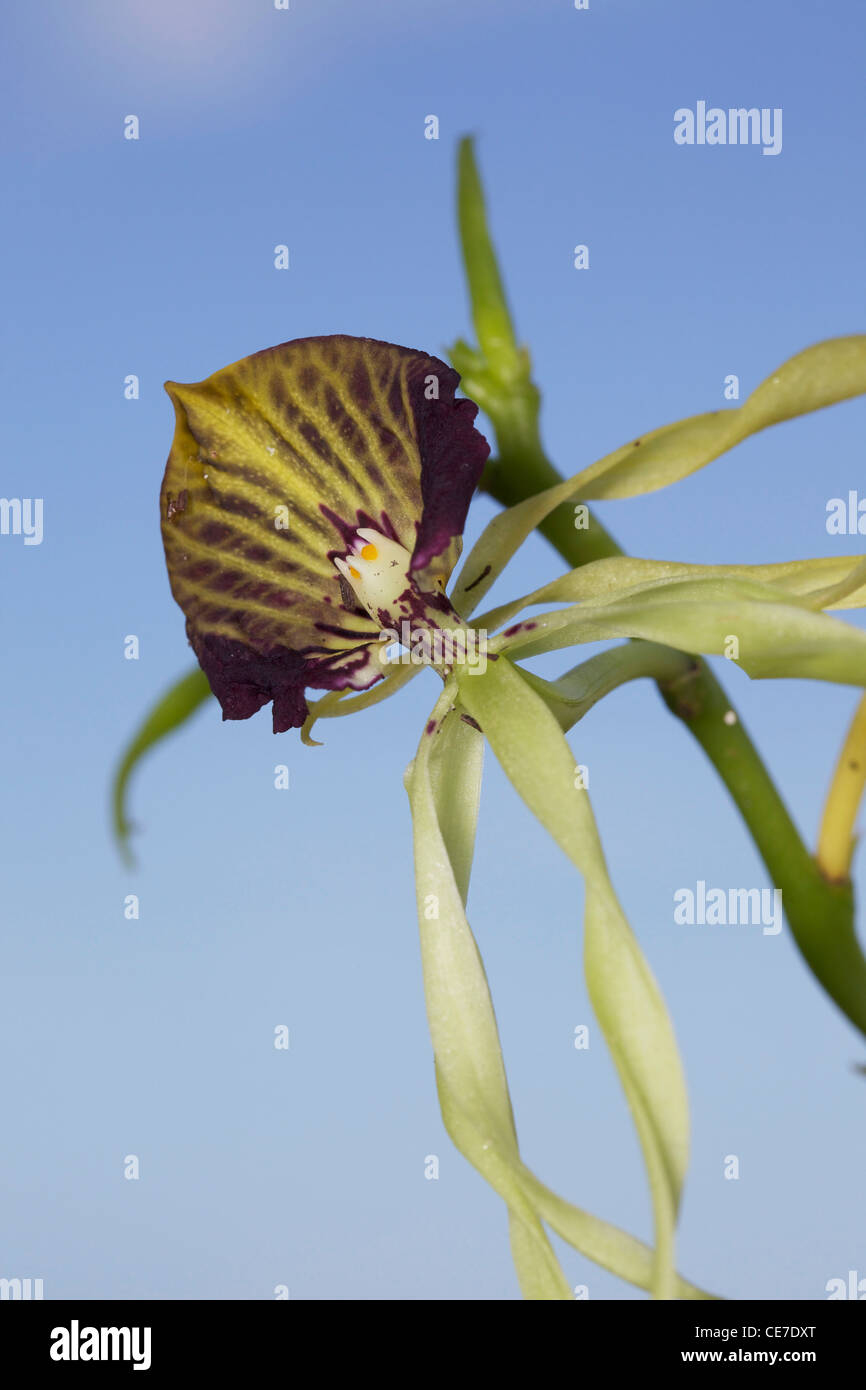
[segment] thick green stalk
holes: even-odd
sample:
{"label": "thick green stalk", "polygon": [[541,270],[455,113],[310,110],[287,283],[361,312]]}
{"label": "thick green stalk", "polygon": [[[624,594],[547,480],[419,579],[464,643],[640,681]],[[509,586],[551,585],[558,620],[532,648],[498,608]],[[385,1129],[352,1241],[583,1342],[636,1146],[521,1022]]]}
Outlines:
{"label": "thick green stalk", "polygon": [[[814,975],[853,1024],[866,1035],[866,963],[855,933],[853,892],[849,882],[831,883],[823,876],[814,857],[805,846],[769,774],[719,682],[704,661],[697,659],[688,673],[657,684],[669,709],[683,722],[709,757],[737,806],[767,868],[774,886],[780,889],[787,918],[796,943]],[[504,467],[501,457],[486,471],[482,485],[502,505],[512,505],[561,480],[561,476],[543,456],[539,444],[537,452],[521,447]],[[604,555],[624,553],[591,516],[588,530],[575,530],[566,508],[553,513],[539,528],[572,569]]]}
{"label": "thick green stalk", "polygon": [[[781,890],[787,918],[797,945],[813,973],[850,1021],[866,1035],[866,962],[855,933],[853,892],[849,881],[829,882],[804,844],[768,772],[719,683],[700,658],[687,673],[657,682],[668,708],[685,724],[713,763],[738,808],[775,885]],[[458,191],[459,223],[473,318],[480,349],[457,342],[451,357],[463,378],[463,388],[488,414],[496,434],[499,455],[486,467],[481,486],[502,505],[509,507],[563,480],[545,455],[540,439],[538,423],[540,395],[532,380],[529,353],[517,343],[487,223],[483,194],[470,140],[463,140],[459,152]],[[624,552],[591,513],[586,528],[576,529],[571,508],[559,507],[538,527],[571,568]]]}
{"label": "thick green stalk", "polygon": [[690,671],[658,685],[666,704],[696,738],[721,777],[744,820],[770,874],[773,885],[781,889],[783,905],[794,939],[809,967],[839,1007],[860,1030],[866,1034],[866,964],[855,933],[853,892],[850,881],[829,882],[803,843],[781,797],[721,686],[702,661]]}
{"label": "thick green stalk", "polygon": [[[829,883],[802,840],[768,772],[719,682],[704,661],[697,658],[688,673],[656,683],[669,709],[684,723],[715,767],[740,812],[775,886],[781,890],[784,907],[794,939],[812,972],[853,1024],[866,1034],[866,963],[855,934],[853,893],[850,882]],[[563,524],[555,511],[539,528],[572,569],[604,555],[623,553],[605,530],[599,540],[595,518],[591,517],[588,530],[576,531],[567,515]],[[509,506],[560,480],[560,475],[546,459],[543,467],[534,467],[527,451],[521,461],[530,464],[528,476],[497,461],[485,474],[483,485],[495,499]]]}

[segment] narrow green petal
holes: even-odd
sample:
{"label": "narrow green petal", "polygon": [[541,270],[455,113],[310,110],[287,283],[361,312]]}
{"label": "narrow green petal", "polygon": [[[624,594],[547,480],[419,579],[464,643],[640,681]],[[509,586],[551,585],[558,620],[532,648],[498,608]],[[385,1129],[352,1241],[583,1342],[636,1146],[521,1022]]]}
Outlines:
{"label": "narrow green petal", "polygon": [[641,559],[629,556],[610,557],[581,566],[534,591],[473,619],[472,627],[484,627],[489,633],[509,622],[524,609],[541,603],[605,601],[625,598],[645,588],[656,587],[667,581],[736,579],[766,586],[768,599],[778,596],[801,600],[810,608],[846,609],[866,606],[866,557],[845,555],[758,565],[703,565]]}
{"label": "narrow green petal", "polygon": [[512,1249],[523,1295],[528,1298],[567,1299],[571,1293],[531,1202],[510,1170],[517,1161],[517,1142],[496,1025],[483,966],[463,909],[471,861],[480,785],[483,739],[470,725],[446,714],[452,692],[446,690],[431,718],[407,778],[415,836],[416,881],[426,999],[443,1120],[456,1145],[506,1199],[509,1208]]}
{"label": "narrow green petal", "polygon": [[197,666],[162,695],[145,718],[124,752],[115,771],[112,788],[113,829],[120,851],[127,863],[132,861],[128,840],[134,827],[127,817],[126,801],[131,775],[144,755],[159,742],[184,724],[211,694],[207,678]]}
{"label": "narrow green petal", "polygon": [[459,679],[461,699],[482,728],[510,780],[529,807],[584,876],[585,888],[585,969],[590,998],[619,1073],[643,1149],[655,1214],[656,1248],[652,1282],[654,1296],[667,1299],[677,1296],[674,1256],[674,1234],[681,1189],[688,1161],[688,1110],[684,1079],[675,1039],[662,997],[617,901],[608,873],[586,790],[574,786],[574,757],[553,714],[506,659],[491,664],[483,677]]}
{"label": "narrow green petal", "polygon": [[655,680],[671,680],[695,666],[692,657],[669,647],[649,642],[631,641],[611,650],[602,652],[576,665],[555,681],[548,681],[518,666],[521,676],[544,700],[564,731],[568,732],[600,699],[625,682],[645,677]]}
{"label": "narrow green petal", "polygon": [[619,448],[575,476],[497,515],[489,524],[464,563],[453,596],[455,607],[468,618],[527,535],[558,506],[579,501],[632,497],[661,489],[695,472],[749,436],[775,424],[866,392],[866,334],[828,340],[810,347],[784,363],[738,409],[709,412],[655,430]]}
{"label": "narrow green petal", "polygon": [[427,764],[439,831],[462,904],[466,903],[473,859],[482,780],[484,741],[478,730],[451,712],[438,738],[433,739]]}
{"label": "narrow green petal", "polygon": [[645,589],[621,601],[585,603],[567,609],[539,614],[517,625],[489,642],[489,651],[506,651],[523,659],[566,646],[621,637],[640,638],[697,654],[727,655],[751,677],[817,679],[858,686],[866,686],[866,632],[803,605],[787,602],[779,592],[756,596],[750,581],[690,581]]}
{"label": "narrow green petal", "polygon": [[[407,779],[413,817],[417,895],[428,1015],[440,1082],[460,1096],[461,1106],[508,1149],[515,1144],[513,1122],[493,1010],[479,953],[464,912],[463,900],[448,849],[462,863],[461,876],[465,884],[471,852],[471,815],[467,809],[478,796],[474,784],[480,776],[479,754],[467,757],[467,746],[481,749],[480,735],[462,720],[446,717],[454,687],[447,688],[429,720]],[[431,763],[437,742],[436,758],[444,765],[440,773],[433,773]],[[436,788],[450,800],[448,806],[437,806]],[[458,854],[457,838],[462,826],[463,843]]]}
{"label": "narrow green petal", "polygon": [[825,582],[824,587],[808,592],[807,597],[810,607],[816,610],[849,608],[866,606],[866,557],[852,557],[860,563],[854,564],[848,573],[841,576],[834,582]]}
{"label": "narrow green petal", "polygon": [[[426,997],[436,1065],[437,1083],[444,1122],[456,1146],[505,1200],[509,1207],[513,1251],[526,1297],[568,1297],[539,1221],[543,1219],[577,1250],[625,1280],[647,1290],[652,1285],[654,1253],[634,1237],[564,1201],[546,1187],[520,1160],[495,1016],[484,969],[463,909],[471,859],[480,772],[480,737],[451,707],[454,687],[449,685],[437,706],[406,779],[413,815],[419,912]],[[678,1298],[697,1299],[712,1297],[677,1276],[674,1290]],[[438,917],[429,916],[434,903]]]}
{"label": "narrow green petal", "polygon": [[313,727],[319,719],[343,717],[374,705],[396,693],[424,668],[421,664],[395,664],[384,667],[386,673],[382,681],[368,690],[358,693],[349,689],[329,692],[318,700],[309,702],[307,718],[301,730],[302,741],[309,746],[322,746],[311,737]]}

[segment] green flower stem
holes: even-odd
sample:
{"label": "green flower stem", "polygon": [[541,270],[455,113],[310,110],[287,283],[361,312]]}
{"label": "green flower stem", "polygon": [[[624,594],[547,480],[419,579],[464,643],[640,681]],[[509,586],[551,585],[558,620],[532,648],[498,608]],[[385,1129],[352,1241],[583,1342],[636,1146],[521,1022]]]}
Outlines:
{"label": "green flower stem", "polygon": [[[853,894],[849,882],[830,882],[804,844],[759,755],[710,669],[698,658],[689,674],[658,681],[658,687],[669,708],[690,730],[716,768],[737,805],[776,887],[781,888],[788,921],[798,947],[814,974],[850,1021],[866,1035],[866,963],[855,934]],[[481,487],[507,508],[563,480],[545,455],[538,429],[540,395],[532,380],[528,350],[518,345],[487,223],[483,191],[470,138],[460,143],[458,167],[458,220],[478,350],[461,341],[452,347],[451,358],[463,379],[463,389],[487,413],[496,434],[499,457],[487,464]],[[587,529],[576,529],[572,507],[560,506],[543,519],[538,528],[572,568],[624,552],[592,514]]]}
{"label": "green flower stem", "polygon": [[515,332],[497,260],[488,229],[484,196],[471,138],[465,136],[458,145],[458,223],[474,323],[482,353],[490,367],[500,376],[509,376],[515,369]]}
{"label": "green flower stem", "polygon": [[[681,720],[706,753],[730,793],[764,861],[774,886],[781,889],[787,918],[797,946],[816,978],[854,1025],[866,1036],[866,963],[855,933],[853,893],[849,882],[829,882],[801,838],[772,779],[719,682],[704,661],[696,659],[688,674],[658,681],[658,687],[669,709]],[[560,475],[546,459],[544,471],[530,467],[528,476],[503,468],[501,457],[481,480],[491,496],[508,507],[561,480]],[[562,524],[554,511],[539,528],[572,569],[602,556],[587,543],[598,524],[591,515],[588,530],[575,530],[568,515]],[[605,554],[623,553],[606,531],[601,544],[611,547]]]}
{"label": "green flower stem", "polygon": [[[796,943],[813,974],[852,1023],[866,1035],[866,963],[855,932],[853,892],[849,881],[830,882],[805,845],[773,781],[719,682],[704,661],[696,659],[687,672],[656,682],[666,704],[701,745],[729,791],[763,859],[774,886],[781,889],[787,918]],[[494,499],[509,507],[562,480],[560,475],[544,456],[540,442],[529,448],[527,439],[519,437],[516,451],[505,450],[497,435],[501,456],[485,473],[482,484]],[[572,569],[604,556],[624,553],[591,514],[587,530],[575,530],[568,508],[558,508],[538,527]]]}
{"label": "green flower stem", "polygon": [[[461,139],[458,152],[458,225],[473,319],[480,351],[460,341],[452,350],[451,357],[462,376],[462,389],[483,408],[494,426],[501,456],[487,464],[481,486],[506,508],[563,480],[544,454],[539,435],[540,394],[532,381],[529,353],[517,345],[516,335],[488,225],[484,196],[471,138]],[[581,532],[581,563],[622,553],[600,523],[593,519],[589,529]],[[573,517],[567,508],[559,508],[538,527],[562,554],[574,538]]]}
{"label": "green flower stem", "polygon": [[782,890],[784,908],[797,945],[813,973],[850,1020],[866,1035],[866,964],[854,929],[854,899],[850,882],[830,882],[803,843],[785,805],[738,718],[731,723],[732,708],[726,694],[702,661],[691,672],[658,684],[667,705],[697,739],[724,782],[746,824],[775,885]]}

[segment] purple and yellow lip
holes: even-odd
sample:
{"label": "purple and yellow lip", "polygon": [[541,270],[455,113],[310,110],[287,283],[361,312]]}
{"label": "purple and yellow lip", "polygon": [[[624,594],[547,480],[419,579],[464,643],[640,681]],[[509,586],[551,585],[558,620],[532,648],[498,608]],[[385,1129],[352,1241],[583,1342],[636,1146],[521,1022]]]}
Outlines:
{"label": "purple and yellow lip", "polygon": [[457,559],[468,506],[490,448],[473,424],[478,409],[472,401],[454,398],[460,376],[434,356],[375,340],[337,336],[294,340],[248,357],[193,385],[165,384],[176,410],[176,428],[161,491],[161,524],[172,593],[186,615],[188,637],[227,719],[247,718],[272,700],[275,733],[304,724],[307,688],[362,690],[383,677],[377,633],[401,618],[449,624],[456,618],[443,592]]}

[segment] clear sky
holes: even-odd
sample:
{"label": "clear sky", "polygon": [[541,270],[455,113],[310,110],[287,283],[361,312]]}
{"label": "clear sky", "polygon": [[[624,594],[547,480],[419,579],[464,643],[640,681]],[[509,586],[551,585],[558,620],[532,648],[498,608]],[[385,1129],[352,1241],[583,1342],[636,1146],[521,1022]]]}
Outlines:
{"label": "clear sky", "polygon": [[[723,404],[724,377],[737,373],[743,395],[801,347],[863,328],[864,10],[859,2],[594,0],[581,12],[568,0],[295,0],[282,12],[269,0],[47,0],[3,14],[4,496],[45,499],[42,545],[0,535],[5,750],[2,837],[0,1277],[43,1277],[46,1297],[270,1298],[279,1283],[296,1299],[516,1299],[504,1206],[450,1145],[438,1114],[420,976],[407,802],[400,780],[439,685],[432,672],[377,709],[324,726],[322,749],[271,733],[269,714],[225,725],[213,703],[143,767],[132,791],[140,868],[125,871],[109,838],[106,796],[114,757],[152,700],[192,662],[161,558],[157,495],[174,423],[163,380],[194,381],[251,352],[294,337],[343,331],[440,353],[469,326],[454,226],[455,141],[473,131],[513,307],[544,393],[544,440],[566,474],[650,427]],[[674,925],[673,892],[697,884],[768,888],[767,873],[704,757],[645,682],[614,694],[569,736],[589,783],[615,883],[674,1017],[690,1087],[695,1145],[681,1223],[680,1269],[727,1297],[822,1299],[827,1281],[864,1268],[864,1044],[817,988],[786,933]],[[489,759],[470,912],[492,983],[524,1157],[548,1183],[581,1206],[647,1239],[652,1230],[647,1189],[630,1119],[586,999],[581,970],[581,885]],[[766,432],[671,491],[599,508],[619,541],[635,555],[709,562],[756,562],[863,551],[863,537],[826,534],[826,501],[865,486],[862,400]],[[721,675],[810,841],[856,692],[815,683],[757,684],[723,661]],[[675,144],[674,111],[698,105],[782,109],[782,149]],[[492,597],[521,594],[560,571],[556,555],[533,538]],[[565,1250],[567,1276],[597,1298],[643,1296]],[[494,508],[474,503],[468,533],[475,536]],[[591,1024],[589,1051],[571,1045],[577,1024]],[[290,270],[274,269],[274,246],[290,246]],[[589,269],[573,269],[574,245],[590,247]],[[126,894],[140,895],[140,919],[124,919]],[[273,788],[278,763],[290,766],[290,790]],[[290,1028],[289,1052],[273,1048],[277,1025]],[[124,660],[126,636],[139,637],[140,660]],[[123,398],[127,375],[139,376],[140,399]],[[124,1179],[125,1156],[138,1156],[140,1179]],[[439,1181],[423,1177],[429,1154],[440,1157]],[[139,140],[124,139],[126,116],[139,117]],[[729,1154],[739,1157],[740,1179],[723,1178]],[[423,138],[429,114],[439,117],[439,140]]]}

